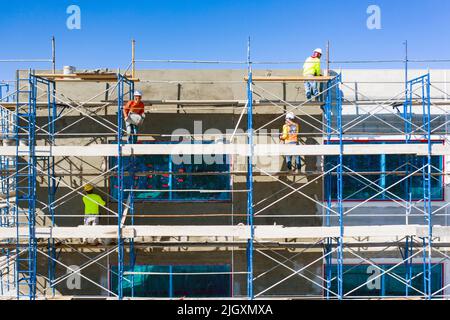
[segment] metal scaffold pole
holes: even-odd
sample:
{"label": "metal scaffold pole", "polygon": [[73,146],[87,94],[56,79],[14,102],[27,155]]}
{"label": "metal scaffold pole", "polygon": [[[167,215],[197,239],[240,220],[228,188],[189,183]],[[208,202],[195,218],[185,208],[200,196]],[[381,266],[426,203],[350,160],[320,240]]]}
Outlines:
{"label": "metal scaffold pole", "polygon": [[[325,226],[330,228],[331,224],[332,196],[332,181],[333,177],[329,162],[328,161],[328,157],[324,156],[323,159],[323,164],[324,172],[330,172],[324,175],[324,187],[323,191],[324,195],[323,198],[326,203],[325,212]],[[326,286],[325,295],[327,299],[331,298],[330,291],[331,293],[332,279],[332,251],[333,239],[330,238],[325,239],[324,252],[324,271]],[[324,140],[324,144],[327,145],[331,144],[332,132],[332,114],[331,116],[333,96],[332,95],[333,90],[328,90],[326,94],[324,110],[325,123],[326,123],[325,129],[326,135]],[[335,79],[327,82],[327,88],[331,88],[335,84]]]}
{"label": "metal scaffold pole", "polygon": [[[36,262],[37,246],[35,234],[36,226],[36,160],[35,151],[36,111],[37,81],[30,71],[28,79],[19,79],[18,81],[28,81],[27,90],[22,90],[20,86],[17,95],[15,127],[16,155],[16,171],[15,175],[16,179],[15,183],[16,189],[16,206],[15,210],[16,216],[16,279],[17,299],[24,299],[34,300],[36,296]],[[25,102],[21,102],[22,96],[25,96]],[[20,148],[22,145],[26,145],[25,150]]]}
{"label": "metal scaffold pole", "polygon": [[247,111],[247,119],[248,139],[249,153],[247,167],[247,223],[250,227],[250,238],[247,242],[247,295],[249,299],[254,299],[253,282],[253,254],[254,236],[253,213],[253,154],[254,150],[253,141],[253,109],[252,74],[253,76],[250,51],[250,37],[248,43],[248,52],[247,56],[248,68],[247,93],[248,102]]}
{"label": "metal scaffold pole", "polygon": [[[407,58],[405,58],[405,97],[406,97],[403,110],[403,114],[405,135],[405,144],[411,144],[412,133],[413,111],[412,112],[413,102],[413,82],[408,81],[408,77]],[[413,179],[411,176],[404,180],[407,200],[406,205],[406,211],[405,220],[406,224],[409,224],[409,218],[411,214],[412,204],[412,187]],[[413,170],[412,162],[414,158],[407,154],[406,159],[406,164],[405,168],[406,174],[408,177]]]}
{"label": "metal scaffold pole", "polygon": [[[407,41],[405,41],[405,100],[403,109],[403,113],[405,137],[405,144],[411,144],[412,125],[411,127],[412,119],[412,95],[413,89],[408,80],[408,49]],[[405,295],[409,297],[412,280],[413,262],[412,260],[414,239],[408,236],[405,240],[404,256],[405,264],[405,279],[406,283],[405,290]],[[412,205],[412,181],[413,177],[410,175],[412,171],[412,156],[406,155],[405,173],[408,177],[403,184],[405,184],[406,200],[405,224],[408,226],[411,213]]]}
{"label": "metal scaffold pole", "polygon": [[123,115],[122,115],[124,104],[124,80],[121,74],[119,72],[117,76],[118,80],[117,93],[118,91],[118,106],[117,117],[118,121],[117,126],[117,146],[118,150],[117,163],[117,182],[118,192],[117,203],[118,207],[117,210],[118,216],[117,220],[118,230],[118,260],[117,264],[118,268],[118,298],[119,300],[123,299],[123,287],[124,265],[124,240],[122,237],[122,228],[121,223],[123,215],[124,189],[124,166],[122,153],[123,137]]}
{"label": "metal scaffold pole", "polygon": [[[122,233],[128,211],[130,211],[131,217],[131,223],[134,224],[134,190],[136,186],[134,184],[134,170],[133,166],[134,162],[134,155],[131,156],[131,161],[128,161],[127,170],[131,170],[133,179],[130,185],[131,189],[128,194],[128,197],[125,197],[125,189],[129,188],[125,188],[125,182],[124,178],[125,174],[125,161],[122,150],[124,145],[123,134],[123,120],[124,98],[127,92],[131,100],[134,96],[134,82],[126,78],[127,77],[118,73],[118,83],[117,87],[118,99],[118,108],[117,141],[118,152],[117,163],[117,179],[118,195],[117,199],[118,203],[118,261],[118,297],[120,301],[124,296],[123,288],[125,267],[124,265],[125,259],[124,249],[125,243]],[[129,271],[133,271],[135,259],[134,250],[134,243],[132,239],[129,242],[130,255],[129,253]],[[134,294],[133,281],[132,279],[131,292],[132,297]],[[126,84],[128,87],[128,92],[125,91]]]}
{"label": "metal scaffold pole", "polygon": [[[56,94],[56,85],[54,81],[50,81],[45,79],[39,78],[39,81],[46,85],[46,89],[48,108],[48,141],[51,146],[56,146],[55,127],[56,127],[55,123],[57,119]],[[54,202],[56,198],[57,182],[55,175],[55,157],[51,156],[45,158],[47,162],[48,206],[48,210],[50,218],[50,224],[53,228],[55,225],[55,211]],[[48,241],[48,252],[49,256],[48,261],[48,282],[50,286],[52,296],[54,296],[56,292],[55,288],[52,284],[55,278],[56,264],[56,258],[57,260],[55,245],[55,240],[51,237]]]}
{"label": "metal scaffold pole", "polygon": [[[433,225],[432,217],[433,213],[432,204],[432,187],[431,183],[432,177],[432,142],[431,118],[430,73],[423,76],[407,81],[406,86],[407,91],[404,112],[406,143],[411,143],[413,119],[413,103],[416,98],[420,98],[422,110],[422,125],[419,129],[423,132],[423,136],[427,146],[427,154],[422,157],[422,189],[423,193],[422,198],[423,205],[424,221],[428,229],[427,236],[422,237],[423,275],[423,292],[426,299],[432,299],[431,279],[432,275],[432,257]],[[405,277],[409,284],[411,284],[412,266],[412,262],[409,258],[412,253],[412,239],[407,239],[405,251],[405,261],[406,273]],[[411,213],[411,208],[413,181],[411,176],[407,181],[408,203],[409,201],[407,216]],[[407,166],[408,173],[413,170],[411,162],[413,157],[409,156]],[[406,294],[408,297],[409,293],[407,286]],[[419,93],[414,93],[419,89]]]}
{"label": "metal scaffold pole", "polygon": [[[131,182],[132,180],[131,186],[131,190],[129,194],[127,203],[128,209],[130,213],[130,218],[131,225],[134,225],[134,208],[135,194],[134,190],[138,189],[138,179],[136,179],[136,156],[132,155],[131,158]],[[129,241],[129,266],[128,271],[133,273],[135,270],[135,266],[136,260],[134,240],[132,237]],[[135,293],[135,289],[134,287],[135,283],[134,278],[134,274],[131,274],[130,284],[131,290],[131,297],[134,297]],[[130,86],[129,97],[130,100],[134,99],[134,82],[130,82],[129,85]]]}
{"label": "metal scaffold pole", "polygon": [[[15,169],[15,157],[5,156],[0,156],[0,171],[2,172],[1,176],[0,191],[2,201],[2,205],[0,209],[0,227],[10,227],[14,226],[14,211],[15,183],[14,185],[15,178],[9,174],[10,172]],[[14,261],[11,257],[15,251],[8,248],[2,248],[0,252],[3,255],[6,267],[0,272],[0,295],[5,295],[10,293],[14,284],[12,280],[15,276],[15,268],[10,265],[14,265]],[[13,112],[3,107],[0,107],[0,115],[1,137],[3,145],[8,145],[13,137],[12,135],[14,116]],[[10,98],[8,93],[10,86],[6,83],[0,83],[0,102],[9,102]],[[6,98],[3,98],[3,89],[5,89]],[[11,244],[11,239],[6,242]]]}
{"label": "metal scaffold pole", "polygon": [[[339,229],[339,237],[324,239],[324,272],[326,288],[325,297],[330,300],[332,292],[331,289],[333,280],[337,281],[337,290],[336,294],[338,299],[343,299],[344,295],[343,290],[343,266],[344,262],[343,253],[344,220],[343,203],[343,188],[344,148],[342,114],[342,95],[340,85],[342,81],[342,75],[339,75],[327,82],[327,90],[325,99],[324,112],[325,119],[324,142],[325,145],[339,144],[339,152],[336,162],[330,161],[330,157],[324,156],[324,180],[323,197],[326,204],[325,209],[324,224],[327,228],[332,226],[331,216],[333,211],[338,223]],[[336,241],[336,277],[333,278],[333,242]],[[333,190],[336,190],[336,206],[337,210],[333,210]],[[334,125],[333,117],[335,117],[335,127]],[[335,188],[333,188],[333,183],[336,183]]]}
{"label": "metal scaffold pole", "polygon": [[431,199],[432,195],[431,187],[432,171],[432,158],[431,121],[431,112],[430,89],[430,75],[429,73],[422,78],[422,100],[423,124],[426,129],[426,138],[428,146],[428,153],[426,157],[426,166],[424,166],[424,176],[423,180],[424,184],[424,210],[426,213],[425,218],[428,228],[427,246],[424,250],[424,254],[426,253],[424,278],[425,282],[425,288],[424,292],[426,293],[427,299],[432,299],[432,293],[431,285],[432,277],[432,252],[433,230],[433,226],[432,215],[433,215]]}
{"label": "metal scaffold pole", "polygon": [[404,258],[403,256],[405,263],[405,279],[406,283],[405,290],[405,295],[407,298],[410,294],[410,290],[412,283],[413,273],[412,275],[413,268],[412,270],[413,264],[412,258],[414,246],[414,241],[412,236],[407,236],[405,239]]}
{"label": "metal scaffold pole", "polygon": [[343,165],[344,167],[343,158],[343,149],[344,145],[343,138],[342,109],[342,98],[340,88],[338,84],[342,82],[342,75],[340,74],[336,79],[337,84],[335,89],[336,99],[337,121],[337,125],[339,140],[339,160],[337,176],[337,203],[339,226],[339,232],[337,256],[338,270],[337,276],[338,284],[338,298],[342,300],[344,296],[343,287],[344,282],[343,279],[343,271],[344,259],[343,255],[344,223],[343,200]]}

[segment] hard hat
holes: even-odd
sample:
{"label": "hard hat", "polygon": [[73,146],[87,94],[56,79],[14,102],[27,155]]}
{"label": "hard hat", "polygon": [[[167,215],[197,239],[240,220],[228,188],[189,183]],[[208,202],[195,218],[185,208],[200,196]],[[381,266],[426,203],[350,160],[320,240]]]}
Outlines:
{"label": "hard hat", "polygon": [[295,117],[294,113],[290,112],[289,111],[286,115],[286,119],[288,120],[292,120],[296,118]]}
{"label": "hard hat", "polygon": [[322,55],[322,49],[320,48],[318,48],[313,51],[316,52]]}
{"label": "hard hat", "polygon": [[92,191],[94,188],[92,185],[88,184],[84,186],[84,191],[89,192],[87,191]]}
{"label": "hard hat", "polygon": [[134,93],[134,96],[141,96],[142,98],[142,93],[139,91],[137,89]]}

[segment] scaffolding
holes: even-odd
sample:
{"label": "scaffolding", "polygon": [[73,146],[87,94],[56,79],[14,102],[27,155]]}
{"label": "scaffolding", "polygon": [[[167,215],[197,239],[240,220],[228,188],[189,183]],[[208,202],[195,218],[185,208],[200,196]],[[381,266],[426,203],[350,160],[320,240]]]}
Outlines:
{"label": "scaffolding", "polygon": [[[344,118],[345,107],[352,104],[343,97],[342,89],[354,90],[344,83],[342,73],[313,79],[323,84],[323,102],[308,100],[298,104],[272,92],[259,83],[302,83],[310,79],[302,77],[254,76],[253,65],[269,63],[252,61],[248,42],[247,61],[184,61],[135,60],[133,43],[132,75],[123,72],[62,74],[29,72],[26,78],[18,77],[12,104],[9,91],[4,99],[0,94],[2,139],[0,162],[2,175],[1,191],[2,195],[0,237],[2,244],[0,264],[1,296],[30,300],[56,297],[56,286],[71,276],[78,275],[116,299],[140,298],[134,294],[135,276],[145,274],[135,269],[138,250],[150,247],[222,247],[227,249],[242,248],[246,251],[246,271],[230,271],[230,274],[246,276],[246,299],[274,298],[267,293],[296,275],[321,290],[323,295],[298,296],[294,294],[289,298],[344,299],[356,298],[352,294],[368,283],[386,275],[405,286],[405,297],[429,299],[449,298],[445,292],[450,284],[445,284],[436,291],[432,290],[432,271],[438,262],[450,259],[446,251],[450,246],[450,227],[436,225],[433,218],[448,205],[433,209],[432,182],[438,176],[446,176],[445,169],[434,166],[433,157],[450,155],[449,146],[435,141],[447,141],[446,135],[438,132],[448,121],[434,128],[431,124],[447,114],[445,108],[431,100],[432,83],[430,73],[405,82],[405,90],[391,99],[381,103],[374,101],[376,108],[346,122]],[[243,134],[222,135],[218,143],[168,144],[129,144],[125,142],[123,111],[126,99],[133,99],[135,83],[140,81],[135,74],[135,62],[238,64],[247,67],[247,77],[237,83],[245,84],[247,99],[239,101],[159,100],[159,104],[186,105],[230,105],[241,112],[235,129],[240,126],[246,113],[247,132]],[[246,195],[245,223],[226,226],[170,226],[136,225],[134,220],[139,214],[135,209],[136,193],[153,189],[139,190],[135,178],[148,172],[139,172],[134,164],[139,155],[220,155],[246,157],[246,171],[229,171],[232,176],[245,176],[246,190],[230,190]],[[113,176],[117,179],[117,209],[103,205],[114,225],[61,227],[56,224],[58,206],[81,194],[82,185],[74,189],[60,178],[72,172],[57,173],[57,158],[104,157],[116,159],[114,165],[94,177],[81,175],[82,184],[95,183]],[[264,215],[267,209],[295,194],[310,200],[323,211],[321,227],[286,227],[282,225],[262,225],[256,222],[258,218],[296,218],[283,215]],[[296,112],[297,119],[314,130],[323,141],[322,145],[278,145],[257,143],[262,130],[291,111]],[[259,166],[255,160],[259,157],[290,156],[320,156],[323,160],[322,171],[304,173],[312,178],[298,188],[279,177],[297,174],[271,172]],[[398,206],[405,209],[405,223],[401,225],[367,226],[346,225],[346,220],[352,212],[381,195],[385,195]],[[74,111],[82,116],[72,126],[88,118],[107,131],[97,134],[116,138],[114,142],[89,145],[61,145],[56,142],[66,128],[56,131],[56,122]],[[404,155],[408,161],[389,173],[385,168],[379,172],[359,172],[346,163],[345,157],[364,155]],[[81,238],[110,239],[111,243],[100,247],[100,253],[77,269],[63,263],[59,258],[64,248],[76,251],[86,248],[99,248],[90,244],[68,244],[64,241]],[[396,142],[389,144],[370,144],[358,141],[358,135],[352,129],[368,119],[376,119],[395,132]],[[80,272],[117,252],[117,271],[107,270],[117,276],[117,288],[108,288],[86,277]],[[55,84],[59,83],[114,83],[88,101],[80,102],[59,93]],[[255,203],[255,176],[264,176],[282,185],[289,192],[275,200],[271,197]],[[375,193],[368,198],[360,201],[351,208],[344,205],[350,198],[344,194],[344,177],[350,177]],[[372,266],[378,273],[366,282],[345,291],[345,275],[362,263]],[[281,115],[260,126],[254,126],[255,105],[273,106]],[[254,289],[258,280],[280,267],[290,274],[261,290]],[[399,250],[402,256],[386,270],[377,265],[378,256],[393,248]],[[294,268],[287,264],[302,254],[310,251],[319,252],[318,256],[302,267]],[[47,258],[47,275],[39,275],[44,281],[44,287],[38,295],[37,255]],[[304,192],[305,187],[323,180],[323,199],[315,199]],[[36,182],[39,177],[46,178],[48,190],[47,204],[36,196]],[[275,264],[263,273],[255,274],[255,254]],[[117,123],[102,117],[98,112],[111,105],[117,106]],[[388,186],[367,178],[375,174],[401,177]],[[94,112],[85,108],[101,94],[113,95],[114,91],[118,99],[93,105]],[[301,108],[307,105],[323,107],[323,119],[314,118]],[[388,112],[401,123],[403,128],[398,128],[378,115],[382,112]],[[422,193],[420,199],[414,199],[412,189],[417,178],[421,179]],[[36,123],[37,111],[47,109],[47,123]],[[408,197],[403,199],[392,191],[397,185],[404,185]],[[276,251],[281,248],[298,250],[290,258]],[[60,185],[70,188],[70,192],[58,198],[57,191]],[[55,271],[58,265],[68,269],[68,274],[58,277]],[[421,273],[413,275],[413,266],[419,262],[424,269]],[[323,274],[317,274],[309,269],[318,264],[323,266]],[[344,267],[350,256],[357,261],[348,271]],[[404,278],[394,272],[399,266],[404,266]],[[369,248],[370,257],[365,257],[358,249]],[[222,192],[226,191],[200,189],[188,192]],[[419,288],[413,281],[421,276],[424,282]],[[418,216],[424,223],[414,224],[409,221]],[[412,159],[420,158],[423,163],[418,168]],[[394,113],[393,107],[403,107],[402,113]],[[37,145],[37,137],[45,141],[45,145]],[[433,110],[443,111],[440,116],[433,116]],[[171,170],[152,174],[175,174]],[[124,287],[130,288],[130,296],[124,293]],[[204,175],[224,174],[219,172],[209,172]],[[37,225],[37,218],[42,218],[42,225]],[[151,273],[160,276],[165,272]],[[383,294],[380,298],[393,297]]]}

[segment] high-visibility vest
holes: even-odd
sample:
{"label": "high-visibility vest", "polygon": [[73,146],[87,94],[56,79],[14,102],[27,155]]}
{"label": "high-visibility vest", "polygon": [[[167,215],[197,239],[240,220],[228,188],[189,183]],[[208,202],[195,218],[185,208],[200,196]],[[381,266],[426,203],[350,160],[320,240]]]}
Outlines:
{"label": "high-visibility vest", "polygon": [[104,206],[106,203],[99,195],[95,194],[88,194],[83,196],[83,200],[85,207],[85,215],[98,215],[99,213],[99,205]]}
{"label": "high-visibility vest", "polygon": [[321,74],[321,62],[319,58],[308,57],[306,60],[303,67],[303,75],[306,76],[320,76]]}
{"label": "high-visibility vest", "polygon": [[298,135],[300,127],[299,124],[295,123],[293,123],[289,125],[285,124],[283,127],[283,133],[281,139],[285,141],[286,144],[291,143],[297,143],[299,139],[298,140]]}

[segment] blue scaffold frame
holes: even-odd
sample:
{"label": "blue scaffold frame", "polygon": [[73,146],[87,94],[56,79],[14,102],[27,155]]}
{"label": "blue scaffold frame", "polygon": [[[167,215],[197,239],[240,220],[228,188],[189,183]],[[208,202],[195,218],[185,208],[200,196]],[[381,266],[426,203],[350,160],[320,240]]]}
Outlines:
{"label": "blue scaffold frame", "polygon": [[[15,170],[15,157],[5,156],[0,156],[0,170],[2,173],[2,177],[0,187],[0,192],[5,199],[2,208],[0,208],[0,227],[10,227],[14,226],[14,220],[15,216],[14,211],[15,207],[12,203],[11,198],[15,190],[14,177],[13,170]],[[3,295],[7,292],[10,292],[15,283],[10,281],[12,272],[12,278],[15,279],[15,267],[9,267],[14,264],[14,259],[11,258],[15,251],[8,248],[2,248],[0,251],[5,258],[6,263],[5,272],[0,271],[0,294]],[[1,140],[8,143],[13,139],[13,117],[14,113],[10,110],[2,106],[0,109]],[[10,100],[9,92],[10,86],[8,83],[0,83],[0,102],[9,102]],[[5,93],[6,97],[3,97],[3,93]],[[8,240],[9,244],[12,241]],[[3,275],[6,275],[4,280]]]}
{"label": "blue scaffold frame", "polygon": [[[123,138],[124,134],[123,124],[124,122],[123,115],[124,101],[125,95],[129,94],[129,99],[133,99],[134,95],[134,82],[118,72],[117,77],[118,83],[117,88],[118,100],[117,98],[118,105],[117,120],[118,118],[117,131],[117,145],[118,149],[117,170],[118,200],[117,198],[118,207],[117,212],[118,216],[117,220],[118,230],[118,286],[117,290],[118,294],[118,299],[122,300],[124,296],[123,292],[124,286],[124,266],[125,262],[124,249],[125,243],[122,234],[122,220],[125,208],[134,208],[133,198],[134,199],[133,193],[131,191],[127,201],[125,201],[124,192],[124,174],[125,170],[122,149],[124,144],[126,143]],[[133,271],[135,262],[134,245],[133,239],[129,239],[130,263],[130,271]],[[132,225],[134,222],[134,209],[130,210]],[[131,288],[132,296],[134,291],[133,286],[134,281],[132,275]],[[128,86],[128,92],[125,92],[125,86]]]}
{"label": "blue scaffold frame", "polygon": [[[49,145],[54,146],[56,145],[56,137],[55,135],[56,121],[58,117],[57,111],[56,94],[56,84],[53,80],[33,75],[31,76],[37,80],[33,82],[36,86],[36,92],[38,91],[37,85],[38,83],[42,85],[41,91],[44,91],[47,99],[47,109],[48,113],[47,116],[48,124],[46,132],[46,140]],[[48,212],[47,216],[49,217],[51,227],[55,227],[55,208],[54,204],[56,197],[56,192],[58,188],[58,185],[55,174],[55,156],[47,156],[45,157],[37,158],[37,160],[42,160],[46,165],[48,197]],[[50,237],[47,242],[48,258],[48,282],[52,297],[56,294],[56,289],[53,284],[55,277],[57,257],[54,238]]]}
{"label": "blue scaffold frame", "polygon": [[[26,298],[32,300],[36,298],[37,259],[36,224],[36,182],[38,161],[45,161],[47,165],[48,185],[48,215],[51,220],[51,226],[55,226],[55,196],[58,185],[55,176],[55,157],[37,157],[35,148],[36,144],[36,132],[40,129],[36,124],[36,108],[38,97],[38,84],[46,86],[48,101],[48,143],[55,146],[55,121],[59,116],[56,109],[55,82],[35,76],[30,70],[28,78],[17,79],[16,107],[13,136],[4,117],[6,109],[1,109],[2,137],[12,137],[16,144],[16,156],[8,165],[6,156],[0,156],[0,170],[7,171],[14,165],[15,171],[14,181],[6,190],[2,183],[1,190],[9,192],[11,185],[15,188],[16,199],[15,203],[10,203],[6,211],[2,208],[0,219],[1,226],[17,227],[15,278],[18,299]],[[344,178],[344,150],[345,144],[343,126],[343,99],[340,87],[343,75],[339,74],[327,83],[324,111],[324,144],[339,144],[338,160],[332,169],[325,159],[323,201],[326,205],[323,218],[325,227],[338,226],[340,235],[323,239],[324,251],[323,260],[327,299],[336,298],[340,300],[346,298],[344,291]],[[430,78],[429,74],[405,82],[405,99],[403,112],[405,143],[410,144],[415,136],[421,136],[428,148],[427,156],[423,157],[422,176],[424,221],[428,228],[428,233],[417,240],[412,236],[406,236],[403,257],[406,270],[405,274],[406,286],[405,295],[409,297],[413,278],[412,268],[415,248],[422,247],[423,279],[424,298],[431,299],[433,234],[433,220],[431,183],[432,173],[432,147]],[[122,230],[125,220],[134,224],[134,183],[129,186],[125,186],[124,178],[126,167],[122,150],[125,143],[123,111],[125,97],[134,98],[134,82],[119,72],[117,76],[118,104],[117,146],[118,150],[117,170],[118,198],[117,218],[118,224],[118,299],[124,299],[124,279],[131,284],[131,297],[134,297],[134,270],[136,259],[133,239],[123,239]],[[247,53],[247,138],[248,148],[246,180],[247,192],[246,222],[251,234],[246,244],[247,272],[247,298],[252,301],[255,297],[254,286],[254,252],[255,248],[254,203],[254,118],[253,83],[253,73],[252,66],[258,62],[251,62],[250,38]],[[48,244],[49,257],[48,276],[53,295],[55,290],[51,283],[55,277],[56,256],[54,239],[50,237]],[[408,177],[405,181],[408,194],[406,210],[407,224],[412,205],[412,166],[407,160],[406,173]],[[420,98],[422,109],[422,126],[418,129],[413,129],[420,120],[414,116],[415,106]],[[130,245],[126,271],[130,271],[130,278],[125,279],[125,245]],[[10,215],[14,212],[13,225],[9,219],[5,222],[4,215]],[[337,291],[332,293],[331,288],[335,280],[337,285]],[[334,186],[336,189],[337,199],[332,198]],[[127,187],[131,190],[126,198],[124,191]],[[134,165],[135,158],[131,155],[131,169]],[[134,181],[135,173],[132,169],[130,172]],[[421,92],[415,93],[419,87]],[[10,251],[2,251],[8,255]]]}
{"label": "blue scaffold frame", "polygon": [[[23,299],[36,300],[37,256],[36,223],[36,205],[37,197],[36,192],[37,162],[42,159],[47,166],[49,213],[51,227],[55,225],[53,201],[54,202],[57,186],[55,180],[55,165],[53,156],[37,158],[35,150],[37,126],[36,125],[36,108],[38,92],[38,84],[44,85],[48,104],[48,143],[55,145],[55,121],[57,116],[56,109],[55,85],[53,81],[36,76],[30,70],[28,78],[17,78],[16,109],[14,123],[15,130],[14,138],[16,146],[16,163],[15,182],[16,200],[14,209],[17,234],[16,241],[16,258],[15,282],[17,293],[17,299]],[[51,285],[55,277],[56,257],[54,238],[49,238],[48,243],[49,258],[48,269],[48,282],[54,296],[55,288]],[[28,90],[22,90],[22,82],[26,82],[25,86]],[[26,97],[24,102],[20,101],[22,96]],[[18,148],[26,146],[26,151]],[[23,234],[24,228],[28,231]],[[21,289],[26,286],[25,292]],[[24,258],[19,256],[24,254]],[[26,110],[22,111],[25,106]]]}
{"label": "blue scaffold frame", "polygon": [[[431,96],[430,92],[431,86],[431,81],[430,72],[424,75],[406,82],[406,96],[403,115],[405,122],[405,143],[410,143],[412,136],[417,130],[412,130],[414,116],[413,103],[415,99],[419,99],[422,110],[422,123],[419,128],[421,132],[417,133],[421,135],[426,142],[427,146],[427,155],[423,158],[422,169],[423,195],[423,203],[424,221],[428,229],[428,235],[422,238],[423,262],[423,289],[424,297],[429,300],[432,298],[431,286],[432,264],[433,221],[432,217],[433,213],[432,208],[431,192],[432,166],[432,142],[431,119]],[[407,236],[405,248],[405,263],[406,271],[405,278],[408,285],[412,284],[412,264],[411,257],[413,253],[413,247],[414,239]],[[407,181],[409,195],[412,194],[411,187],[412,189],[411,177]],[[406,285],[406,296],[409,296],[409,286]],[[407,210],[411,208],[411,198],[409,198],[409,204]],[[407,171],[408,176],[412,169],[408,166]],[[415,93],[419,89],[419,93]]]}
{"label": "blue scaffold frame", "polygon": [[246,176],[247,184],[247,224],[250,228],[250,238],[247,242],[247,299],[254,300],[253,277],[253,262],[254,236],[253,191],[253,163],[254,145],[253,134],[254,136],[253,127],[253,90],[252,86],[253,78],[251,55],[251,43],[249,37],[248,42],[247,60],[248,66],[247,95],[247,128],[249,152],[247,163],[247,178]]}
{"label": "blue scaffold frame", "polygon": [[[36,164],[37,160],[35,152],[36,138],[36,111],[37,89],[37,79],[32,74],[31,69],[28,78],[17,78],[17,94],[15,118],[14,124],[15,128],[16,158],[15,186],[16,194],[15,208],[16,244],[16,271],[15,278],[17,299],[24,299],[35,300],[36,296],[36,265],[37,245],[35,233],[36,223],[36,179],[37,173]],[[25,82],[25,91],[20,84]],[[21,96],[25,96],[24,102],[21,102]]]}
{"label": "blue scaffold frame", "polygon": [[[325,156],[324,167],[325,172],[324,179],[324,199],[326,205],[324,221],[324,225],[328,227],[332,225],[331,221],[333,208],[332,190],[333,174],[337,174],[337,196],[336,209],[339,228],[339,237],[325,239],[324,248],[324,272],[326,288],[325,299],[332,299],[334,293],[340,301],[344,298],[343,287],[343,268],[344,258],[343,254],[344,246],[343,238],[344,234],[343,186],[343,147],[344,149],[342,118],[342,94],[340,86],[342,82],[342,75],[340,74],[327,82],[327,91],[325,99],[324,113],[325,119],[325,130],[324,145],[336,144],[335,139],[339,142],[339,147],[338,163],[334,168],[330,168]],[[336,277],[338,292],[336,293],[331,292],[332,280],[332,268],[337,267],[337,277]],[[336,246],[336,256],[337,264],[333,266],[333,247]],[[333,116],[337,126],[333,126],[334,121]]]}

